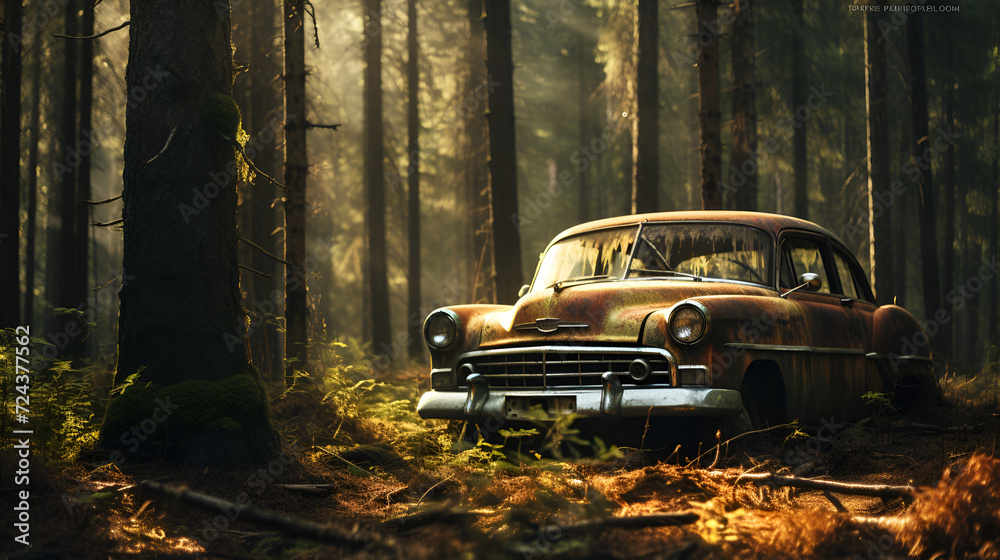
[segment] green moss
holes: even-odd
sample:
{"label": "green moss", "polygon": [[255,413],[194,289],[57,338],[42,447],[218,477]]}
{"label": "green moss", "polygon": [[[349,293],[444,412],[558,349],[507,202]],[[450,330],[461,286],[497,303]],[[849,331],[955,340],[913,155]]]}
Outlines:
{"label": "green moss", "polygon": [[203,120],[207,126],[233,140],[237,140],[240,135],[242,122],[240,110],[235,100],[230,96],[220,93],[209,95],[203,106]]}
{"label": "green moss", "polygon": [[205,434],[239,435],[272,433],[266,392],[258,376],[251,371],[214,381],[193,379],[169,386],[135,383],[120,395],[109,402],[101,432],[101,442],[106,448],[138,451],[158,455],[169,448],[183,446],[194,440],[203,438]]}

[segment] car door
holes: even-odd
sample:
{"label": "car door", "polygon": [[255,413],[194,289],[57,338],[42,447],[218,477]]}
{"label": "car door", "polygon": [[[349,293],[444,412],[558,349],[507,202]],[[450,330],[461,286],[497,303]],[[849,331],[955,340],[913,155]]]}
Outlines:
{"label": "car door", "polygon": [[[789,407],[795,400],[803,409],[798,416],[805,419],[839,418],[844,415],[854,416],[860,404],[860,391],[866,386],[865,359],[863,336],[855,327],[855,317],[842,302],[840,281],[828,240],[823,236],[801,232],[792,232],[783,236],[780,242],[780,259],[779,286],[783,292],[800,285],[799,279],[804,272],[818,274],[823,285],[816,291],[799,290],[785,297],[798,306],[804,329],[790,348],[796,348],[803,358],[795,361],[805,367],[804,371],[791,372],[800,399],[789,399]],[[795,417],[789,409],[789,417]],[[786,373],[786,384],[790,376]]]}
{"label": "car door", "polygon": [[[873,333],[874,315],[878,307],[875,303],[874,297],[863,271],[857,261],[845,248],[833,242],[831,250],[839,281],[841,302],[850,317],[852,333],[856,334],[862,350],[867,354],[875,351],[874,332]],[[886,391],[892,389],[885,386],[885,381],[878,370],[877,363],[873,360],[866,358],[858,365],[865,370],[865,386],[862,392],[873,391]]]}

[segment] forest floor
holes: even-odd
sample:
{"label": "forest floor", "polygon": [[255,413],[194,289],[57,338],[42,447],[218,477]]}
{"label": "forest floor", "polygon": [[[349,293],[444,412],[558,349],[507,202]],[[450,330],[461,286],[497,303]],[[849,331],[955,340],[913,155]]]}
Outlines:
{"label": "forest floor", "polygon": [[[113,466],[94,451],[70,465],[33,467],[31,546],[8,558],[402,558],[938,558],[953,557],[1000,558],[1000,460],[994,459],[999,420],[994,402],[982,403],[974,380],[951,380],[944,385],[947,402],[926,405],[906,414],[889,411],[859,424],[827,424],[817,430],[776,429],[723,447],[716,463],[713,451],[694,464],[635,449],[597,449],[589,459],[540,458],[530,453],[507,459],[488,445],[462,450],[454,445],[458,427],[415,421],[410,400],[382,398],[378,407],[363,405],[363,399],[346,399],[367,389],[402,387],[412,396],[422,376],[389,384],[341,384],[337,407],[357,407],[317,433],[323,413],[284,397],[274,408],[288,446],[284,454],[265,469],[181,469],[156,462]],[[874,497],[789,488],[739,478],[748,473],[768,473],[838,482],[915,487],[901,497]],[[221,509],[199,508],[182,499],[167,499],[140,485],[145,479],[232,502]],[[295,518],[292,530],[283,521],[251,522],[260,510]],[[295,536],[296,530],[311,531],[309,523],[327,526],[321,540]],[[1,513],[7,527],[9,511]]]}

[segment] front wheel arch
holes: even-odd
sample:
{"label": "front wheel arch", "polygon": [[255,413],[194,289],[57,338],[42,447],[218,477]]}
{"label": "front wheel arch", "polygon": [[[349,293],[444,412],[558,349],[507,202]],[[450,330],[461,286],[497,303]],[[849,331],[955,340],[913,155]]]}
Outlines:
{"label": "front wheel arch", "polygon": [[743,400],[743,410],[737,418],[735,428],[741,433],[747,431],[780,424],[785,422],[787,407],[787,400],[784,381],[780,368],[774,361],[756,361],[750,364],[744,374],[740,389],[741,396]]}

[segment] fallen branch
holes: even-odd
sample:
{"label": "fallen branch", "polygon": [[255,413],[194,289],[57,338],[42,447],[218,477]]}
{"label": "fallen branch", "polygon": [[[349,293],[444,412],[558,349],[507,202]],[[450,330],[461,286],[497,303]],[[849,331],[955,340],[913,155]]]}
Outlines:
{"label": "fallen branch", "polygon": [[52,34],[53,37],[60,38],[78,40],[87,40],[96,39],[122,29],[130,25],[130,21],[127,20],[123,23],[116,27],[97,34],[86,36],[73,36],[62,34]]}
{"label": "fallen branch", "polygon": [[756,473],[752,474],[744,473],[737,478],[735,485],[745,482],[761,483],[781,487],[792,487],[812,490],[833,492],[850,495],[857,495],[890,499],[901,498],[905,501],[910,502],[916,489],[910,485],[900,486],[861,484],[799,478],[788,476],[782,476],[771,473]]}
{"label": "fallen branch", "polygon": [[221,512],[231,517],[235,515],[234,519],[278,530],[291,535],[307,538],[325,543],[353,548],[361,548],[372,544],[383,548],[390,548],[390,543],[378,537],[345,530],[328,524],[320,524],[303,519],[288,516],[248,505],[243,505],[192,491],[184,487],[172,487],[145,479],[140,485],[141,490],[175,501],[214,512]]}
{"label": "fallen branch", "polygon": [[455,524],[453,523],[463,524],[472,519],[483,515],[485,513],[471,510],[434,507],[414,513],[388,519],[382,523],[397,525],[402,529],[410,529],[436,523]]}
{"label": "fallen branch", "polygon": [[342,487],[341,485],[327,484],[277,484],[277,486],[293,491],[319,496],[326,496],[331,494]]}
{"label": "fallen branch", "polygon": [[609,528],[639,529],[643,528],[680,526],[692,524],[699,520],[699,516],[692,512],[672,512],[668,513],[623,517],[611,517],[582,521],[565,525],[552,525],[540,528],[540,533],[545,535],[556,534],[560,531],[564,533],[578,533],[596,531]]}

